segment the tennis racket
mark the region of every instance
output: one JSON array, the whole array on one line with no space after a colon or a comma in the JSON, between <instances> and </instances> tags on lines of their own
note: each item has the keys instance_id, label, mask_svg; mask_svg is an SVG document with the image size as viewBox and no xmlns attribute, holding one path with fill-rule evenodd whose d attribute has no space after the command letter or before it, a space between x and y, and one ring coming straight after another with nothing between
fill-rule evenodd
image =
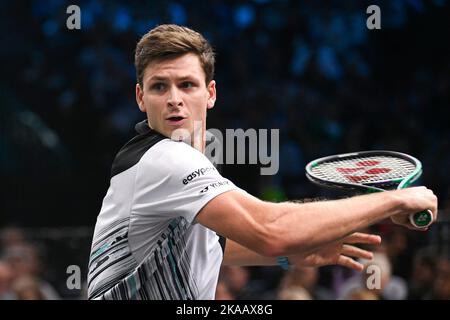
<instances>
[{"instance_id":1,"label":"tennis racket","mask_svg":"<svg viewBox=\"0 0 450 320\"><path fill-rule=\"evenodd\" d=\"M309 180L319 185L361 192L379 192L389 190L407 188L417 180L422 174L422 166L419 160L409 155L401 153L389 151L363 151L352 153L342 154L325 157L312 161L306 165L306 175ZM430 210L414 213L409 216L410 223L417 228L427 228L433 221L433 216Z\"/></svg>"}]
</instances>

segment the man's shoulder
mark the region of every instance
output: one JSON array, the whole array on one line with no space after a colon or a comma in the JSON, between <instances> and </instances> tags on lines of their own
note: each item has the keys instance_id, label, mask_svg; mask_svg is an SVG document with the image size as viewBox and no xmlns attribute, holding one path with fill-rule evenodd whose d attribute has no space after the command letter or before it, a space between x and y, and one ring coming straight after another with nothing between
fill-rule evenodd
<instances>
[{"instance_id":1,"label":"man's shoulder","mask_svg":"<svg viewBox=\"0 0 450 320\"><path fill-rule=\"evenodd\" d=\"M179 159L184 159L188 156L199 156L203 158L205 156L201 152L196 149L188 144L182 141L178 141L167 138L159 142L155 147L153 151L165 156L175 156Z\"/></svg>"},{"instance_id":2,"label":"man's shoulder","mask_svg":"<svg viewBox=\"0 0 450 320\"><path fill-rule=\"evenodd\" d=\"M185 142L173 140L155 131L150 129L143 123L139 123L136 129L138 134L124 145L119 151L114 159L111 171L111 178L121 173L138 164L155 169L159 171L168 168L172 170L176 169L189 168L198 164L210 162L203 154Z\"/></svg>"},{"instance_id":3,"label":"man's shoulder","mask_svg":"<svg viewBox=\"0 0 450 320\"><path fill-rule=\"evenodd\" d=\"M192 166L196 166L202 163L206 163L210 164L210 162L205 155L186 143L181 141L177 141L169 139L165 139L160 141L145 153L142 158L142 163L146 165L151 165L161 167L168 167L172 169L189 167Z\"/></svg>"},{"instance_id":4,"label":"man's shoulder","mask_svg":"<svg viewBox=\"0 0 450 320\"><path fill-rule=\"evenodd\" d=\"M118 174L122 172L127 170L139 162L144 155L153 147L160 142L169 138L167 138L153 131L147 131L147 132L138 134L130 140L120 149L115 158L112 165L111 174L111 178Z\"/></svg>"}]
</instances>

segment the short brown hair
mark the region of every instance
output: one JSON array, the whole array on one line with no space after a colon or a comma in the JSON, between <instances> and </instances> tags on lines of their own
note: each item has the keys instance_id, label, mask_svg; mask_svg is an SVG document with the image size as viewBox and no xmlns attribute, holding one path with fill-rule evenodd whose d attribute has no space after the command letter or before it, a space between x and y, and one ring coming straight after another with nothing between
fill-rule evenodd
<instances>
[{"instance_id":1,"label":"short brown hair","mask_svg":"<svg viewBox=\"0 0 450 320\"><path fill-rule=\"evenodd\" d=\"M187 53L194 53L199 57L201 65L205 73L206 85L213 79L214 75L215 54L212 47L204 37L199 33L189 28L172 24L165 24L158 26L151 30L141 38L136 47L135 54L135 62L136 74L138 83L142 86L145 69L153 61L175 58Z\"/></svg>"}]
</instances>

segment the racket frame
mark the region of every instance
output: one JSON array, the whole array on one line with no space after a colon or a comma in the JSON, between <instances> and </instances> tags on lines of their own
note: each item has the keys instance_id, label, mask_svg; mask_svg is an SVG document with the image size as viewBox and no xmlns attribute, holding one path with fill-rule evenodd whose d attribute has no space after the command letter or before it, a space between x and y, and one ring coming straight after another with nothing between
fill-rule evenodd
<instances>
[{"instance_id":1,"label":"racket frame","mask_svg":"<svg viewBox=\"0 0 450 320\"><path fill-rule=\"evenodd\" d=\"M361 191L378 192L390 190L382 187L395 185L397 189L407 188L415 182L422 174L422 164L418 159L406 154L397 152L380 150L376 150L374 151L364 151L342 154L324 157L309 162L306 167L306 175L308 179L315 183L334 188L338 187L344 189L349 189ZM359 184L350 182L346 183L338 182L331 182L317 177L312 171L315 167L323 163L347 158L358 157L364 157L366 156L385 156L398 157L415 164L416 167L412 173L403 178L385 180L369 183L363 183Z\"/></svg>"},{"instance_id":2,"label":"racket frame","mask_svg":"<svg viewBox=\"0 0 450 320\"><path fill-rule=\"evenodd\" d=\"M392 151L380 150L376 150L372 151L362 151L335 155L319 158L308 163L306 167L306 176L311 182L331 188L336 188L364 192L368 193L381 192L389 190L406 188L413 184L422 174L422 165L419 160L407 154ZM383 180L369 183L361 183L359 184L350 182L346 183L340 182L331 182L316 176L312 171L316 167L321 164L335 160L357 157L367 157L370 156L388 156L401 158L412 163L416 166L414 170L410 174L403 178ZM432 223L432 214L430 210L426 210L429 216L431 216L430 221L425 225L420 225L416 223L416 220L423 216L424 212L415 213L409 216L410 223L416 227L421 228L426 228Z\"/></svg>"}]
</instances>

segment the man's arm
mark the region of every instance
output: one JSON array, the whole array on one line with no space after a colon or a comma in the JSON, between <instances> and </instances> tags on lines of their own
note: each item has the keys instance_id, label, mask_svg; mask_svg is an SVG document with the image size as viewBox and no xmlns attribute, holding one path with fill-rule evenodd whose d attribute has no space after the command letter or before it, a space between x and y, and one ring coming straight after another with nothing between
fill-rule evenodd
<instances>
[{"instance_id":1,"label":"man's arm","mask_svg":"<svg viewBox=\"0 0 450 320\"><path fill-rule=\"evenodd\" d=\"M263 256L249 249L230 239L227 239L225 248L223 261L223 265L244 266L272 266L277 264L276 258L272 257Z\"/></svg>"},{"instance_id":2,"label":"man's arm","mask_svg":"<svg viewBox=\"0 0 450 320\"><path fill-rule=\"evenodd\" d=\"M398 215L404 215L430 208L436 216L437 200L432 191L423 187L405 189L360 196L339 200L305 203L270 203L262 201L246 193L235 191L226 192L216 197L203 207L195 219L201 224L263 256L271 257L309 252L322 246L345 237L357 230L364 228L386 218Z\"/></svg>"},{"instance_id":3,"label":"man's arm","mask_svg":"<svg viewBox=\"0 0 450 320\"><path fill-rule=\"evenodd\" d=\"M380 245L382 239L377 235L356 232L348 236L341 240L336 241L323 246L311 252L293 255L289 256L289 260L292 265L299 267L319 267L327 265L339 265L359 271L363 270L364 266L356 260L359 258L366 259L372 259L373 255L372 252L357 247L356 244ZM269 266L277 264L275 257L265 257L233 241L228 239L225 249L223 263L224 265L247 266Z\"/></svg>"}]
</instances>

